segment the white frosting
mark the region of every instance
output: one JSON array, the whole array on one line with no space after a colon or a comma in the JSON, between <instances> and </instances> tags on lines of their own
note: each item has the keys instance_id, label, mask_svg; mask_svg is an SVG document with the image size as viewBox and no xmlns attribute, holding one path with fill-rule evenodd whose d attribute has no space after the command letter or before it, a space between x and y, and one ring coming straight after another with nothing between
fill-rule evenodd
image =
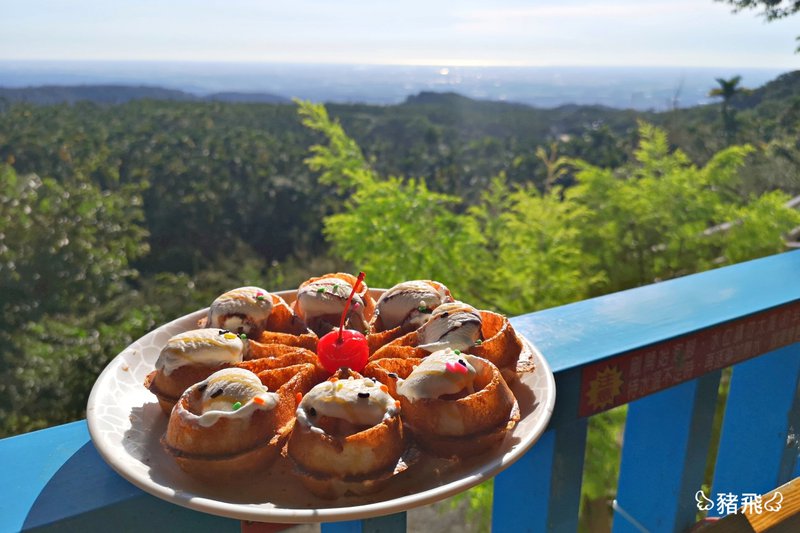
<instances>
[{"instance_id":1,"label":"white frosting","mask_svg":"<svg viewBox=\"0 0 800 533\"><path fill-rule=\"evenodd\" d=\"M325 278L317 280L302 287L298 291L297 296L298 314L308 322L312 322L314 318L325 316L340 316L344 309L345 304L352 289L350 284L338 278ZM364 300L359 294L355 292L348 311L348 319L351 323L351 327L360 330L364 329L366 325L364 317ZM338 317L336 322L338 326Z\"/></svg>"},{"instance_id":2,"label":"white frosting","mask_svg":"<svg viewBox=\"0 0 800 533\"><path fill-rule=\"evenodd\" d=\"M170 339L160 353L155 366L157 370L162 370L165 375L169 375L177 368L188 365L213 366L226 363L232 364L242 361L245 347L244 341L232 332L215 328L207 328L188 331L174 336Z\"/></svg>"},{"instance_id":3,"label":"white frosting","mask_svg":"<svg viewBox=\"0 0 800 533\"><path fill-rule=\"evenodd\" d=\"M269 317L273 306L271 294L265 290L258 287L249 286L231 290L219 296L210 306L208 317L208 326L222 328L237 332L249 333L253 326L263 326Z\"/></svg>"},{"instance_id":4,"label":"white frosting","mask_svg":"<svg viewBox=\"0 0 800 533\"><path fill-rule=\"evenodd\" d=\"M448 394L456 394L466 389L467 394L474 392L473 385L476 374L476 366L480 368L481 361L474 356L446 349L434 353L422 360L421 364L417 366L405 380L399 380L397 387L397 393L413 401L424 398L435 399Z\"/></svg>"},{"instance_id":5,"label":"white frosting","mask_svg":"<svg viewBox=\"0 0 800 533\"><path fill-rule=\"evenodd\" d=\"M366 426L373 426L396 415L399 411L394 399L379 384L368 378L355 379L350 378L345 380L329 381L318 384L305 395L299 405L296 413L298 422L305 427L317 432L324 432L314 424L320 416L324 416L341 419L355 425Z\"/></svg>"},{"instance_id":6,"label":"white frosting","mask_svg":"<svg viewBox=\"0 0 800 533\"><path fill-rule=\"evenodd\" d=\"M450 303L445 303L437 307L433 312L429 320L418 330L419 348L432 352L448 348L460 350L470 349L480 337L482 320L480 313L474 308L462 302L455 301Z\"/></svg>"},{"instance_id":7,"label":"white frosting","mask_svg":"<svg viewBox=\"0 0 800 533\"><path fill-rule=\"evenodd\" d=\"M246 418L252 415L256 410L273 410L279 401L279 396L275 393L268 392L267 387L263 385L257 376L249 370L237 368L228 368L214 373L205 380L190 387L185 394L193 394L196 389L202 391L199 414L192 413L187 410L183 410L183 416L194 418L201 426L208 427L217 422L221 417L234 418Z\"/></svg>"},{"instance_id":8,"label":"white frosting","mask_svg":"<svg viewBox=\"0 0 800 533\"><path fill-rule=\"evenodd\" d=\"M375 316L381 316L384 329L391 329L404 324L409 324L417 328L426 322L430 317L430 312L443 303L452 300L448 289L443 285L423 280L415 280L401 283L394 286L385 292L379 299L376 306ZM419 311L423 307L427 311Z\"/></svg>"}]
</instances>

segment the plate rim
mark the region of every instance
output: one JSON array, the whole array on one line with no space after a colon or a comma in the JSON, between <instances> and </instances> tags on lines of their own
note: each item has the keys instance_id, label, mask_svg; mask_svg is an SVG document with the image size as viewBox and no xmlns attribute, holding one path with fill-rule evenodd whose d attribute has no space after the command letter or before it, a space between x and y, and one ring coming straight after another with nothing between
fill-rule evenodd
<instances>
[{"instance_id":1,"label":"plate rim","mask_svg":"<svg viewBox=\"0 0 800 533\"><path fill-rule=\"evenodd\" d=\"M166 501L198 511L241 520L278 523L314 523L361 519L396 513L439 501L465 491L495 476L519 460L539 439L546 429L553 412L556 396L555 378L550 366L539 350L527 339L517 332L517 336L530 349L535 365L535 372L544 374L547 392L545 396L541 415L523 441L516 447L494 457L477 472L473 471L464 477L414 493L375 502L338 507L312 508L264 508L257 504L232 503L209 498L201 495L170 488L151 481L137 472L127 469L125 463L117 460L115 454L123 453L140 463L139 459L133 456L122 446L115 446L110 440L103 437L98 426L101 422L95 408L107 380L112 379L112 374L124 364L123 356L136 344L179 322L196 320L207 314L208 307L193 312L159 325L132 342L110 361L96 379L87 402L86 419L91 440L103 460L122 477L145 492ZM272 292L282 297L293 296L297 290L285 290ZM381 294L385 289L370 289L373 294Z\"/></svg>"}]
</instances>

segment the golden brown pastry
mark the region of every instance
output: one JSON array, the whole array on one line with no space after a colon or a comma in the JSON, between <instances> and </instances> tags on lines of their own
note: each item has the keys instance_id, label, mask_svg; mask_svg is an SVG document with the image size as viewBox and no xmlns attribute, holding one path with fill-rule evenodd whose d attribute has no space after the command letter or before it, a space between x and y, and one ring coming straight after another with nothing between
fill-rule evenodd
<instances>
[{"instance_id":1,"label":"golden brown pastry","mask_svg":"<svg viewBox=\"0 0 800 533\"><path fill-rule=\"evenodd\" d=\"M308 327L320 337L339 327L341 317L348 297L357 281L356 277L346 273L336 273L310 279L301 284L298 290L296 300L293 307L297 315L304 320ZM367 319L374 311L375 304L366 285L362 283L354 296L348 311L344 327L361 332L365 332L369 330Z\"/></svg>"},{"instance_id":2,"label":"golden brown pastry","mask_svg":"<svg viewBox=\"0 0 800 533\"><path fill-rule=\"evenodd\" d=\"M274 305L273 295L261 288L253 286L245 286L228 291L218 297L211 303L205 323L206 327L214 327L229 330L238 334L242 333L255 338L265 329Z\"/></svg>"},{"instance_id":3,"label":"golden brown pastry","mask_svg":"<svg viewBox=\"0 0 800 533\"><path fill-rule=\"evenodd\" d=\"M390 390L400 401L404 423L416 442L425 450L443 457L465 457L481 453L499 444L518 419L519 413L515 398L496 366L485 359L446 348L423 359L385 359L370 363L364 372L386 383Z\"/></svg>"},{"instance_id":4,"label":"golden brown pastry","mask_svg":"<svg viewBox=\"0 0 800 533\"><path fill-rule=\"evenodd\" d=\"M429 320L418 329L398 338L375 351L370 358L371 361L386 358L423 358L436 351L448 348L455 350L467 351L490 361L502 371L504 377L510 381L516 378L517 363L522 349L522 344L506 317L490 311L479 311L470 305L457 301L440 304L432 313Z\"/></svg>"},{"instance_id":5,"label":"golden brown pastry","mask_svg":"<svg viewBox=\"0 0 800 533\"><path fill-rule=\"evenodd\" d=\"M265 371L262 377L242 368L228 368L217 372L186 390L171 413L166 433L162 442L166 450L186 472L196 477L218 481L266 468L277 458L293 426L298 394L310 390L316 376L314 365L303 365L288 372L284 369ZM270 383L278 388L273 393L263 382Z\"/></svg>"},{"instance_id":6,"label":"golden brown pastry","mask_svg":"<svg viewBox=\"0 0 800 533\"><path fill-rule=\"evenodd\" d=\"M238 335L226 330L214 328L205 328L189 331L173 336L161 351L155 365L156 369L146 377L145 386L156 395L163 411L168 415L183 392L190 386L205 379L215 371L232 366L242 361L248 346Z\"/></svg>"},{"instance_id":7,"label":"golden brown pastry","mask_svg":"<svg viewBox=\"0 0 800 533\"><path fill-rule=\"evenodd\" d=\"M296 315L283 298L258 287L248 286L234 289L219 296L211 303L207 316L198 322L201 327L216 327L245 335L252 342L263 344L280 344L303 347L311 350L315 350L317 338L306 326L302 319Z\"/></svg>"},{"instance_id":8,"label":"golden brown pastry","mask_svg":"<svg viewBox=\"0 0 800 533\"><path fill-rule=\"evenodd\" d=\"M304 396L296 412L297 421L287 446L288 457L292 460L302 481L311 492L323 498L334 498L348 492L363 494L377 490L396 473L398 462L406 446L401 419L399 404L387 391L388 387L350 371L339 371L335 377L316 386Z\"/></svg>"},{"instance_id":9,"label":"golden brown pastry","mask_svg":"<svg viewBox=\"0 0 800 533\"><path fill-rule=\"evenodd\" d=\"M376 304L375 310L370 325L370 332L368 339L371 353L387 343L409 332L417 329L426 323L435 309L441 304L454 301L448 288L439 282L428 280L415 280L400 283L392 287L382 294Z\"/></svg>"}]
</instances>

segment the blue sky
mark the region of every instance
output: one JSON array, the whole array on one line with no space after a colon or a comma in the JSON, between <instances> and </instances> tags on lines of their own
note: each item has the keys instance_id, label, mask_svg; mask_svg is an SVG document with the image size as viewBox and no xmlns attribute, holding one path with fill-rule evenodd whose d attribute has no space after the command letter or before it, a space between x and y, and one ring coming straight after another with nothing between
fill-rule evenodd
<instances>
[{"instance_id":1,"label":"blue sky","mask_svg":"<svg viewBox=\"0 0 800 533\"><path fill-rule=\"evenodd\" d=\"M6 4L0 27L0 60L139 60L448 65L704 66L800 68L800 55L794 54L795 36L800 34L800 16L767 24L752 11L733 15L728 5L707 0L571 0L421 1L381 2L374 0L233 0L226 2L203 0L24 0Z\"/></svg>"}]
</instances>

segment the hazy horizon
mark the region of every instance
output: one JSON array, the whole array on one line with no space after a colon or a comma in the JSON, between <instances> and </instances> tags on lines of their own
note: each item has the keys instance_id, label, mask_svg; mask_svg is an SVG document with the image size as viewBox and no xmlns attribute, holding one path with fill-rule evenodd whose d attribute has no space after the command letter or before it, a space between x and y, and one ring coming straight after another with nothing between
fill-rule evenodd
<instances>
[{"instance_id":1,"label":"hazy horizon","mask_svg":"<svg viewBox=\"0 0 800 533\"><path fill-rule=\"evenodd\" d=\"M294 97L320 102L394 104L422 91L455 92L474 99L515 102L542 107L554 107L565 104L604 105L611 107L661 110L673 107L686 107L709 102L708 91L717 85L714 79L742 75L742 86L755 88L773 79L786 70L769 68L653 67L589 67L567 66L532 67L468 67L448 65L420 66L242 62L103 61L0 61L0 86L15 88L48 85L138 85L176 89L202 96L219 92L267 93L289 98Z\"/></svg>"}]
</instances>

